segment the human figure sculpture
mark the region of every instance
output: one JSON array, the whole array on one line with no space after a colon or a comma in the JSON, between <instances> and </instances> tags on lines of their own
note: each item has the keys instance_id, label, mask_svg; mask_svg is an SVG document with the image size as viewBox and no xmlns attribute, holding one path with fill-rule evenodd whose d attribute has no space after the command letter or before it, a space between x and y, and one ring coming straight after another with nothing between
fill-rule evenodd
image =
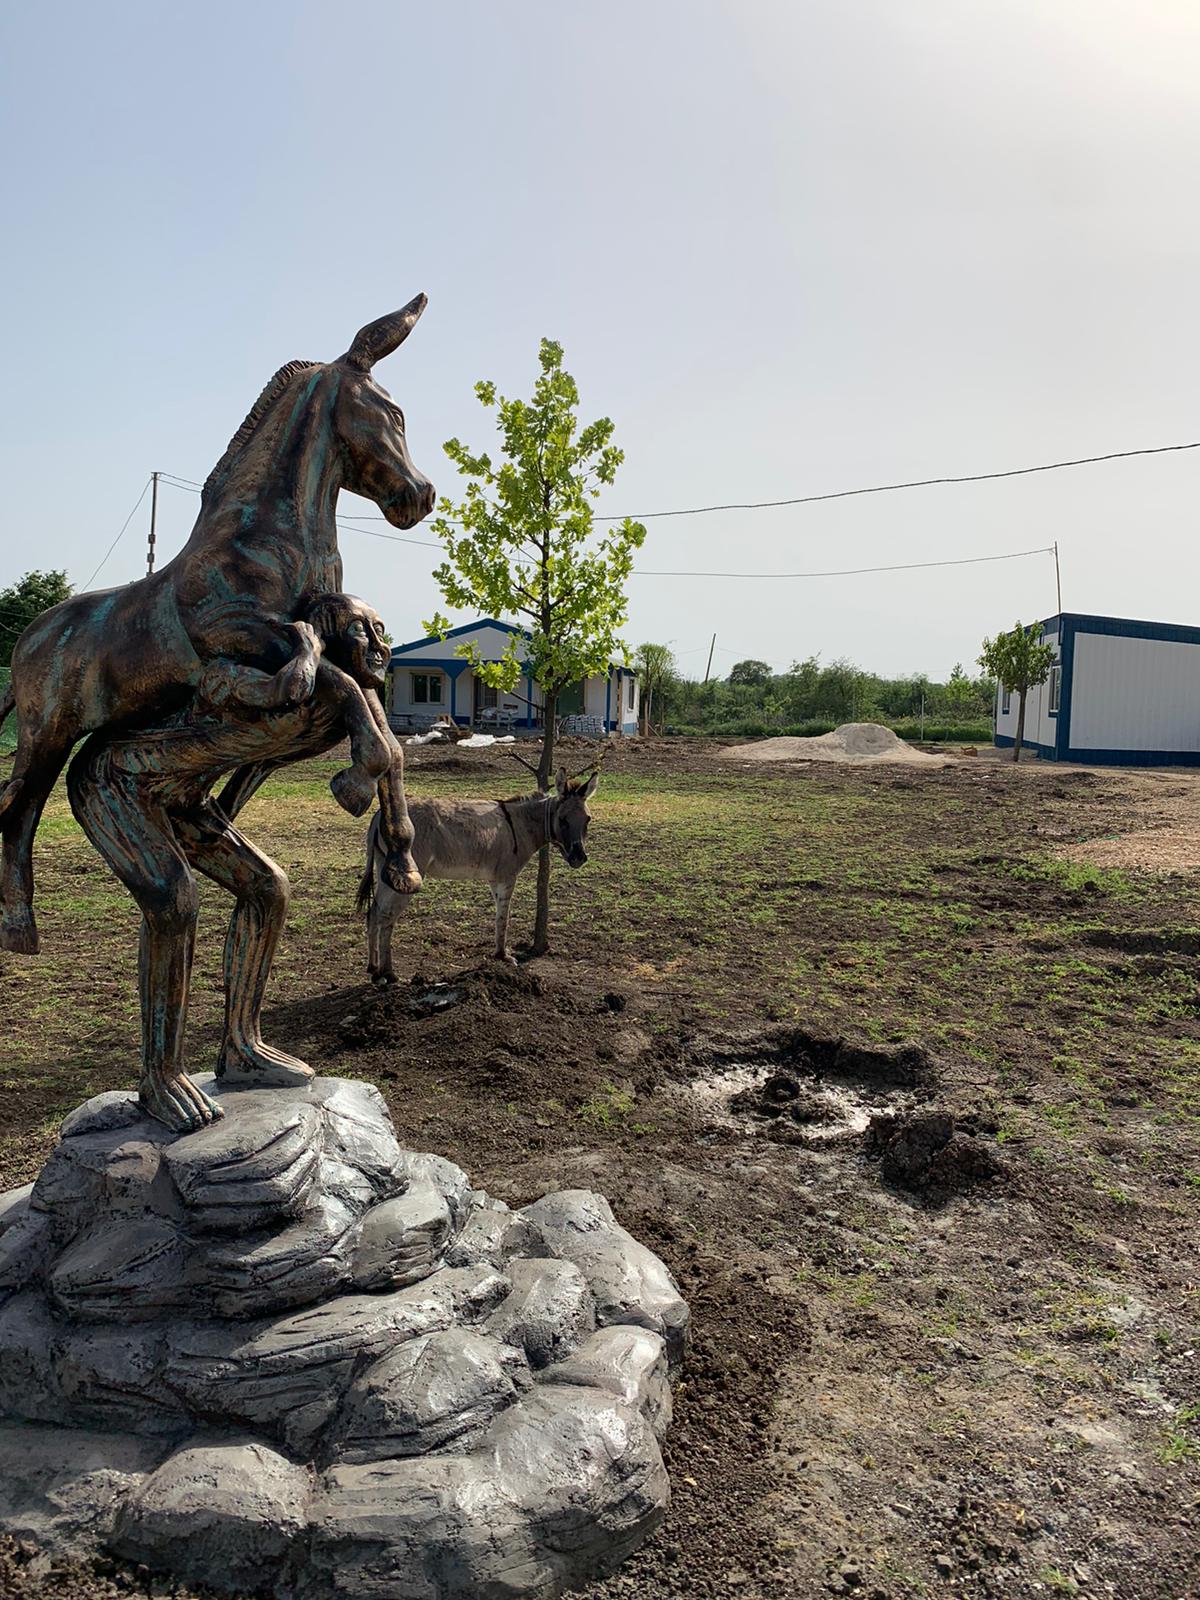
<instances>
[{"instance_id":1,"label":"human figure sculpture","mask_svg":"<svg viewBox=\"0 0 1200 1600\"><path fill-rule=\"evenodd\" d=\"M0 721L17 709L18 743L11 776L0 790L3 865L0 874L0 948L34 954L39 944L33 910L32 840L47 797L74 744L87 733L157 718L188 704L208 663L220 659L240 662L276 677L277 705L287 705L299 668L277 677L293 656L295 639L288 629L314 597L343 587L334 511L341 487L373 499L391 524L408 529L433 509L434 489L409 458L402 412L371 376L372 367L405 340L427 303L421 294L400 311L362 328L345 354L331 363L290 362L268 383L204 486L199 515L185 549L157 572L123 588L74 596L36 619L14 646L11 688L0 697ZM396 746L384 723L373 736L363 728L360 760L379 776L394 765Z\"/></svg>"},{"instance_id":2,"label":"human figure sculpture","mask_svg":"<svg viewBox=\"0 0 1200 1600\"><path fill-rule=\"evenodd\" d=\"M309 1065L262 1040L260 1008L286 912L289 885L284 872L234 826L232 817L271 768L327 751L358 728L365 709L382 719L378 698L390 654L382 624L372 608L350 595L318 597L303 622L289 626L294 655L274 675L232 660L212 661L201 676L192 706L143 728L92 735L71 763L66 784L72 809L83 830L142 909L139 974L142 1018L141 1102L149 1114L176 1131L189 1131L220 1118L222 1108L185 1074L183 1045L198 903L193 868L232 893L236 901L225 946L226 1026L215 1069L218 1079L261 1086L302 1084L314 1075ZM399 752L394 765L377 780L389 886L404 894L417 890L421 880L411 853L413 832L404 803ZM352 768L336 776L331 787L355 814L362 774ZM211 794L221 777L232 774L219 802Z\"/></svg>"}]
</instances>

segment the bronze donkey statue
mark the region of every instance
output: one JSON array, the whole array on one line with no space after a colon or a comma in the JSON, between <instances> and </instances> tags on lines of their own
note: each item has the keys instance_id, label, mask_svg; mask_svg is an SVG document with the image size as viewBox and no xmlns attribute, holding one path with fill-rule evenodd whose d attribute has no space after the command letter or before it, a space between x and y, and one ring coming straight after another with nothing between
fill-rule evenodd
<instances>
[{"instance_id":1,"label":"bronze donkey statue","mask_svg":"<svg viewBox=\"0 0 1200 1600\"><path fill-rule=\"evenodd\" d=\"M279 676L281 705L300 700L309 687L282 671L295 653L292 624L316 596L344 588L334 512L340 488L372 498L392 525L408 529L434 509L434 489L408 456L403 413L371 376L372 366L401 345L426 307L421 294L400 311L362 328L346 353L331 363L294 361L281 368L266 386L204 486L199 515L184 550L155 574L117 589L77 595L44 613L25 630L13 652L11 686L0 701L0 723L16 707L19 738L11 776L0 792L3 867L0 876L0 948L32 954L39 948L33 909L32 841L47 797L75 743L88 732L145 722L188 704L207 662L227 657ZM377 700L370 696L374 729L362 727L356 757L374 774L387 771L395 747Z\"/></svg>"}]
</instances>

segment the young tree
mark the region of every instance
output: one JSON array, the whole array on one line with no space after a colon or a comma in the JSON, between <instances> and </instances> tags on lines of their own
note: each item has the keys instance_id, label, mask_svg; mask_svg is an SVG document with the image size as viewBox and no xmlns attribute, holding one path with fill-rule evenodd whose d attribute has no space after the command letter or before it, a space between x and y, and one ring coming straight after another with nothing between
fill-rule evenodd
<instances>
[{"instance_id":1,"label":"young tree","mask_svg":"<svg viewBox=\"0 0 1200 1600\"><path fill-rule=\"evenodd\" d=\"M1055 661L1054 646L1040 643L1040 624L1025 626L1018 622L1011 631L999 634L994 640L985 637L978 663L1005 691L1019 695L1018 717L1013 756L1014 763L1019 761L1023 740L1027 694L1029 689L1045 682Z\"/></svg>"},{"instance_id":2,"label":"young tree","mask_svg":"<svg viewBox=\"0 0 1200 1600\"><path fill-rule=\"evenodd\" d=\"M490 380L477 383L474 391L485 408L494 410L503 454L499 463L452 438L443 448L468 482L460 504L444 499L432 527L445 544L445 559L433 574L448 606L522 620L527 630L524 661L518 657L516 635L499 661L485 662L472 644L458 646L482 682L512 692L525 671L542 688L545 732L538 769L538 785L548 793L554 766L555 720L561 691L589 675L608 672L613 656L626 656L619 634L627 615L625 585L647 530L631 518L596 535L592 503L602 487L611 485L625 454L612 443L613 424L607 417L579 427L577 385L562 366L563 352L558 342L542 339L539 355L540 371L531 400L505 399ZM550 851L540 851L533 953L542 954L548 946ZM445 637L450 621L439 615L425 627Z\"/></svg>"},{"instance_id":3,"label":"young tree","mask_svg":"<svg viewBox=\"0 0 1200 1600\"><path fill-rule=\"evenodd\" d=\"M650 733L654 698L663 699L677 674L675 657L667 645L646 642L638 647L634 658L641 690L641 715L643 736Z\"/></svg>"},{"instance_id":4,"label":"young tree","mask_svg":"<svg viewBox=\"0 0 1200 1600\"><path fill-rule=\"evenodd\" d=\"M14 584L0 591L0 667L9 667L13 649L24 629L42 612L68 598L72 591L64 571L33 571L28 572Z\"/></svg>"}]
</instances>

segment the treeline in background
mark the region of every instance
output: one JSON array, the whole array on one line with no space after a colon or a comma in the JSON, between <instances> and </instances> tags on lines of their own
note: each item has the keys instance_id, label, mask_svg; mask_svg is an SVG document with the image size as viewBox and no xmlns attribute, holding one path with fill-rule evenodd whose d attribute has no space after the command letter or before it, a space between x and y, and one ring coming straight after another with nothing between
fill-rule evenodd
<instances>
[{"instance_id":1,"label":"treeline in background","mask_svg":"<svg viewBox=\"0 0 1200 1600\"><path fill-rule=\"evenodd\" d=\"M995 684L987 677L971 678L958 663L943 683L919 673L890 679L866 671L843 657L824 664L815 656L796 662L785 673L774 673L765 662L752 659L737 662L726 679L693 680L682 675L666 646L642 645L635 656L642 682L644 731L723 737L762 737L780 734L805 735L825 733L847 722L877 722L891 726L905 740L991 742Z\"/></svg>"}]
</instances>

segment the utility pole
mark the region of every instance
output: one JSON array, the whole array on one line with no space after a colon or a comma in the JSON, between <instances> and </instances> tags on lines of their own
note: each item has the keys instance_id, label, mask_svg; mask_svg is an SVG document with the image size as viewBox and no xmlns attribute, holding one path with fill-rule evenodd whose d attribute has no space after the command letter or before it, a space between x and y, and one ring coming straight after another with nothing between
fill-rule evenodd
<instances>
[{"instance_id":1,"label":"utility pole","mask_svg":"<svg viewBox=\"0 0 1200 1600\"><path fill-rule=\"evenodd\" d=\"M1061 616L1062 610L1061 577L1059 559L1059 552L1058 541L1055 539L1053 547L1056 571L1056 580L1058 612Z\"/></svg>"},{"instance_id":2,"label":"utility pole","mask_svg":"<svg viewBox=\"0 0 1200 1600\"><path fill-rule=\"evenodd\" d=\"M708 681L711 673L713 654L715 647L716 633L714 632L710 646L704 681L705 685Z\"/></svg>"},{"instance_id":3,"label":"utility pole","mask_svg":"<svg viewBox=\"0 0 1200 1600\"><path fill-rule=\"evenodd\" d=\"M152 496L147 559L147 577L153 573L155 557L157 503L159 472L155 470L152 474Z\"/></svg>"}]
</instances>

